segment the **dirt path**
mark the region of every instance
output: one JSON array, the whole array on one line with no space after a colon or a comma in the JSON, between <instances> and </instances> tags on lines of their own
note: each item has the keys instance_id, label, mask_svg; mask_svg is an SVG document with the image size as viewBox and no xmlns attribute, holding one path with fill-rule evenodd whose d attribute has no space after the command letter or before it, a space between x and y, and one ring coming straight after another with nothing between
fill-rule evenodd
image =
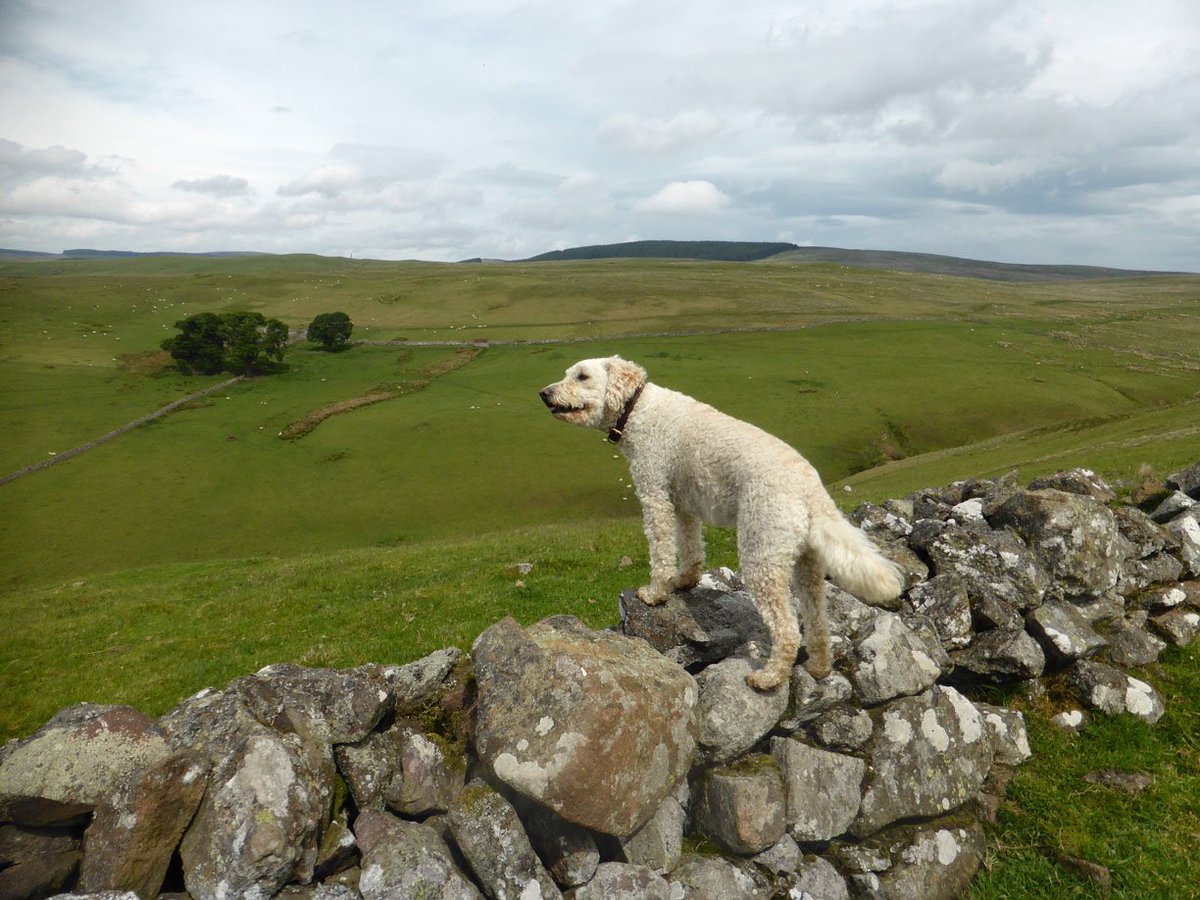
<instances>
[{"instance_id":1,"label":"dirt path","mask_svg":"<svg viewBox=\"0 0 1200 900\"><path fill-rule=\"evenodd\" d=\"M0 477L0 486L24 476L80 455L153 420L166 415L196 400L226 388L245 379L246 375L241 375L188 395L99 437L58 454Z\"/></svg>"}]
</instances>

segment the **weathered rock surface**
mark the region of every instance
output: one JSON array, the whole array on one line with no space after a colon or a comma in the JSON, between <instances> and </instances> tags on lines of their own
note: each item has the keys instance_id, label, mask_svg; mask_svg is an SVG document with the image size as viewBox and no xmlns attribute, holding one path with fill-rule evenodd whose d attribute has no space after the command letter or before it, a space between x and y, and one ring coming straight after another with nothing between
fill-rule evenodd
<instances>
[{"instance_id":1,"label":"weathered rock surface","mask_svg":"<svg viewBox=\"0 0 1200 900\"><path fill-rule=\"evenodd\" d=\"M701 758L712 763L725 762L746 752L776 725L786 708L788 700L788 686L784 684L770 691L758 691L748 685L746 679L756 667L750 660L742 657L730 657L705 669L696 677L699 693L699 712L700 716L699 747Z\"/></svg>"},{"instance_id":2,"label":"weathered rock surface","mask_svg":"<svg viewBox=\"0 0 1200 900\"><path fill-rule=\"evenodd\" d=\"M920 693L932 685L948 666L948 657L930 623L921 631L911 629L895 613L883 613L863 627L856 637L849 657L849 677L859 697L869 706L897 697Z\"/></svg>"},{"instance_id":3,"label":"weathered rock surface","mask_svg":"<svg viewBox=\"0 0 1200 900\"><path fill-rule=\"evenodd\" d=\"M718 661L731 655L750 640L769 647L770 635L750 595L745 592L699 587L693 591L672 594L662 605L650 606L641 601L632 590L624 592L620 599L621 629L623 634L643 639L669 659L687 668Z\"/></svg>"},{"instance_id":4,"label":"weathered rock surface","mask_svg":"<svg viewBox=\"0 0 1200 900\"><path fill-rule=\"evenodd\" d=\"M1091 709L1110 715L1115 715L1127 713L1152 724L1159 721L1165 710L1161 697L1152 686L1103 663L1086 660L1080 660L1067 670L1067 682L1077 690L1080 700Z\"/></svg>"},{"instance_id":5,"label":"weathered rock surface","mask_svg":"<svg viewBox=\"0 0 1200 900\"><path fill-rule=\"evenodd\" d=\"M618 862L607 862L599 865L592 880L566 894L567 900L675 900L668 882L652 870L644 866Z\"/></svg>"},{"instance_id":6,"label":"weathered rock surface","mask_svg":"<svg viewBox=\"0 0 1200 900\"><path fill-rule=\"evenodd\" d=\"M845 833L859 812L862 798L862 783L867 764L861 759L816 748L790 738L772 738L771 753L779 764L783 776L786 794L786 820L788 831L798 842L824 841Z\"/></svg>"},{"instance_id":7,"label":"weathered rock surface","mask_svg":"<svg viewBox=\"0 0 1200 900\"><path fill-rule=\"evenodd\" d=\"M725 849L739 855L752 855L762 852L775 845L784 835L786 824L786 800L782 773L778 762L770 756L752 755L742 759L736 766L723 766L709 769L702 778L698 792L697 821L701 831Z\"/></svg>"},{"instance_id":8,"label":"weathered rock surface","mask_svg":"<svg viewBox=\"0 0 1200 900\"><path fill-rule=\"evenodd\" d=\"M613 835L629 836L647 821L691 765L699 727L695 679L641 641L589 630L574 618L559 615L524 630L510 618L490 627L476 642L474 650L478 695L475 713L475 746L481 760L507 785L577 824Z\"/></svg>"},{"instance_id":9,"label":"weathered rock surface","mask_svg":"<svg viewBox=\"0 0 1200 900\"><path fill-rule=\"evenodd\" d=\"M358 887L364 900L394 900L398 898L436 897L445 900L481 900L483 894L456 868L449 848L439 834L429 825L405 821L379 810L369 810L359 815L355 823L355 835L363 854L362 872Z\"/></svg>"},{"instance_id":10,"label":"weathered rock surface","mask_svg":"<svg viewBox=\"0 0 1200 900\"><path fill-rule=\"evenodd\" d=\"M1048 599L1041 607L1030 613L1026 621L1028 630L1038 639L1049 656L1057 663L1065 663L1093 655L1108 643L1092 626L1085 617L1072 603Z\"/></svg>"}]
</instances>

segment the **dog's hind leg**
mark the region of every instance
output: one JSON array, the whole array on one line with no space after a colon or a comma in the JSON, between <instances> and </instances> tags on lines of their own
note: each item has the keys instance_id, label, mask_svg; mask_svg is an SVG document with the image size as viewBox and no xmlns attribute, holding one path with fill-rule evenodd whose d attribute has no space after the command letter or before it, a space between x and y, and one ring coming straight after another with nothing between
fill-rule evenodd
<instances>
[{"instance_id":1,"label":"dog's hind leg","mask_svg":"<svg viewBox=\"0 0 1200 900\"><path fill-rule=\"evenodd\" d=\"M800 638L796 617L789 599L789 567L779 566L768 567L764 570L756 566L747 566L743 560L743 575L747 589L751 595L771 634L772 640L771 654L762 668L749 674L746 680L751 687L760 690L772 690L787 682L799 648Z\"/></svg>"},{"instance_id":2,"label":"dog's hind leg","mask_svg":"<svg viewBox=\"0 0 1200 900\"><path fill-rule=\"evenodd\" d=\"M679 567L679 572L673 583L675 590L687 590L697 585L704 571L705 551L701 519L695 515L679 511L677 515L677 532Z\"/></svg>"},{"instance_id":3,"label":"dog's hind leg","mask_svg":"<svg viewBox=\"0 0 1200 900\"><path fill-rule=\"evenodd\" d=\"M807 653L805 668L814 678L822 679L828 676L832 669L830 645L830 630L824 588L824 574L821 562L815 554L807 552L798 559L793 574L793 590L799 602L803 618L804 643Z\"/></svg>"}]
</instances>

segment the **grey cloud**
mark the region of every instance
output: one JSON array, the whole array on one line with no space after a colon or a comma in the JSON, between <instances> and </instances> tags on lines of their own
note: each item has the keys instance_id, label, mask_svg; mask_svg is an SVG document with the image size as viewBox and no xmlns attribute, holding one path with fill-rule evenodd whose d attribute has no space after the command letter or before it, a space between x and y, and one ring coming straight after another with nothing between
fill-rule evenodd
<instances>
[{"instance_id":1,"label":"grey cloud","mask_svg":"<svg viewBox=\"0 0 1200 900\"><path fill-rule=\"evenodd\" d=\"M217 175L206 178L187 180L178 180L172 183L172 187L178 190L198 193L221 198L227 198L245 196L251 193L248 181L244 178L225 175Z\"/></svg>"}]
</instances>

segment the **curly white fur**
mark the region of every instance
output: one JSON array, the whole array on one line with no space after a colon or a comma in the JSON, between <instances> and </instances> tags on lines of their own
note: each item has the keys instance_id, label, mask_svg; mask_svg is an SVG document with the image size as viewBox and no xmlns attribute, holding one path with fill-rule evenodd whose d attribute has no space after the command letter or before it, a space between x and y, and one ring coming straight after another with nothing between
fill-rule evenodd
<instances>
[{"instance_id":1,"label":"curly white fur","mask_svg":"<svg viewBox=\"0 0 1200 900\"><path fill-rule=\"evenodd\" d=\"M772 634L772 653L763 667L748 676L750 685L766 691L787 681L800 645L799 629L789 599L789 589L798 597L804 622L808 671L820 679L831 672L829 633L823 586L825 576L870 603L887 605L897 598L904 584L898 567L880 554L868 537L841 515L813 468L797 451L772 435L683 394L647 382L644 369L616 356L582 361L569 368L563 380L545 387L539 394L557 418L579 426L610 429L639 387L643 389L630 413L617 446L627 458L642 508L650 558L650 583L638 589L639 598L652 606L663 602L672 591L695 587L705 568L701 522L737 527L739 558L743 579Z\"/></svg>"}]
</instances>

